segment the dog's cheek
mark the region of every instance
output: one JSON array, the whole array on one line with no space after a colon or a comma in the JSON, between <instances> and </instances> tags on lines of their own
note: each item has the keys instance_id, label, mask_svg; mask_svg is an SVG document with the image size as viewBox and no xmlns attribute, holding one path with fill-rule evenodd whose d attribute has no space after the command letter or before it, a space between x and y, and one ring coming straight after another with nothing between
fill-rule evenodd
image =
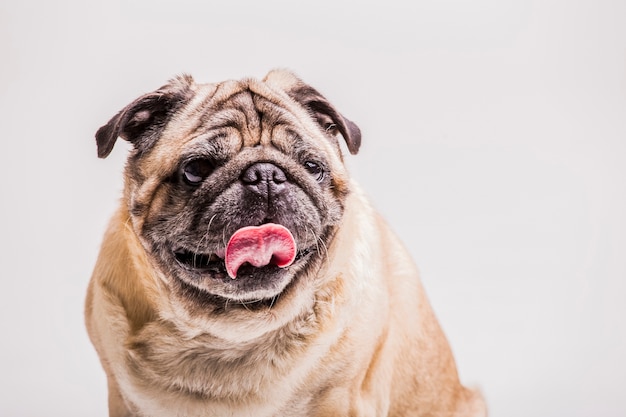
<instances>
[{"instance_id":1,"label":"dog's cheek","mask_svg":"<svg viewBox=\"0 0 626 417\"><path fill-rule=\"evenodd\" d=\"M137 216L140 221L141 226L137 232L143 237L154 243L164 243L174 236L180 236L181 232L187 229L187 222L188 216L184 215L186 209L185 204L186 199L178 196L176 190L172 190L172 187L163 184L154 190L150 198L144 196L135 200L134 205L133 216Z\"/></svg>"},{"instance_id":2,"label":"dog's cheek","mask_svg":"<svg viewBox=\"0 0 626 417\"><path fill-rule=\"evenodd\" d=\"M328 181L328 183L322 186L315 194L316 205L318 206L322 224L325 226L332 226L337 225L343 215L345 201L350 191L348 187L348 182L339 177L332 176Z\"/></svg>"},{"instance_id":3,"label":"dog's cheek","mask_svg":"<svg viewBox=\"0 0 626 417\"><path fill-rule=\"evenodd\" d=\"M331 185L330 189L333 194L334 198L341 202L345 201L346 198L350 191L348 179L343 176L337 175L332 177L331 181Z\"/></svg>"}]
</instances>

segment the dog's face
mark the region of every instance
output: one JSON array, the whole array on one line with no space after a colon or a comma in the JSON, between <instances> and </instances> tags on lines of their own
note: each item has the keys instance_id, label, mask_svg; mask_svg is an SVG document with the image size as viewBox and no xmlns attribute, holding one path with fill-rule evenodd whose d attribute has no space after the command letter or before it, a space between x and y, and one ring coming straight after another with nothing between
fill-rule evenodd
<instances>
[{"instance_id":1,"label":"dog's face","mask_svg":"<svg viewBox=\"0 0 626 417\"><path fill-rule=\"evenodd\" d=\"M217 306L237 302L276 303L279 295L295 289L300 281L310 279L321 265L335 230L342 218L344 202L349 189L337 136L344 137L351 153L356 153L360 143L360 133L357 127L341 115L316 91L288 72L273 71L262 81L250 79L200 85L187 76L172 81L155 92L144 95L126 107L97 132L99 157L107 157L119 135L133 144L133 151L127 161L125 197L133 227L154 267L172 292L188 301Z\"/></svg>"}]
</instances>

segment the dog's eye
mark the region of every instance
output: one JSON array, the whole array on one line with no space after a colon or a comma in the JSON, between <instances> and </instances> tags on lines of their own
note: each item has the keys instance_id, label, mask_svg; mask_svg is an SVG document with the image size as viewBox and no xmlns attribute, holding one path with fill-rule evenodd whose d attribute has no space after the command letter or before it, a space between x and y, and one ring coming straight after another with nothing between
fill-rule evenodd
<instances>
[{"instance_id":1,"label":"dog's eye","mask_svg":"<svg viewBox=\"0 0 626 417\"><path fill-rule=\"evenodd\" d=\"M315 162L311 161L306 161L304 164L305 168L314 176L315 176L317 181L320 182L324 179L325 175L325 172L321 165Z\"/></svg>"},{"instance_id":2,"label":"dog's eye","mask_svg":"<svg viewBox=\"0 0 626 417\"><path fill-rule=\"evenodd\" d=\"M185 182L190 185L199 185L204 179L210 175L214 168L214 166L212 162L206 159L195 159L185 164L182 169L182 176Z\"/></svg>"}]
</instances>

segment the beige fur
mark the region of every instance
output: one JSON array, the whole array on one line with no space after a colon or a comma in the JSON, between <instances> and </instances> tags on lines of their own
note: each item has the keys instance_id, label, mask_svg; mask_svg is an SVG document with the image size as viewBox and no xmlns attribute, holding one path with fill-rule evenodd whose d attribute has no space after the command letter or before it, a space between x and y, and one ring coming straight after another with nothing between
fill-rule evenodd
<instances>
[{"instance_id":1,"label":"beige fur","mask_svg":"<svg viewBox=\"0 0 626 417\"><path fill-rule=\"evenodd\" d=\"M147 252L141 233L144 220L158 214L162 203L158 184L163 173L175 162L171 159L194 140L184 132L189 132L194 107L222 93L224 101L245 87L291 111L314 138L321 134L303 110L281 93L300 81L291 74L279 71L260 81L193 87L196 91L190 105L168 124L159 142L140 165L145 181L140 182L127 171L124 201L108 227L89 287L86 304L86 321L89 334L99 355L109 383L109 416L191 417L384 416L398 417L427 416L486 416L486 408L479 393L464 388L459 381L453 356L425 295L417 271L405 248L367 201L359 187L350 179L330 142L318 145L332 162L332 170L348 191L341 223L327 249L324 262L314 280L302 280L295 289L282 295L276 305L253 311L240 309L230 315L201 314L175 292ZM261 126L240 134L245 147L274 141ZM143 199L151 208L143 216L132 216L129 202Z\"/></svg>"}]
</instances>

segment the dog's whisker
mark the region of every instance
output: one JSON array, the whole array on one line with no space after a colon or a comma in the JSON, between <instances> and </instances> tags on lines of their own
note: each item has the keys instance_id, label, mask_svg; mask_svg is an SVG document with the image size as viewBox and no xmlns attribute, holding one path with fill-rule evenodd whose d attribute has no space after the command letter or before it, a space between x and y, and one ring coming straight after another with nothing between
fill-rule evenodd
<instances>
[{"instance_id":1,"label":"dog's whisker","mask_svg":"<svg viewBox=\"0 0 626 417\"><path fill-rule=\"evenodd\" d=\"M311 235L316 247L316 251L319 252L319 249L317 245L317 239L316 235L312 232L311 231L308 226L305 226L305 229L307 241L309 240L309 234L311 234Z\"/></svg>"},{"instance_id":2,"label":"dog's whisker","mask_svg":"<svg viewBox=\"0 0 626 417\"><path fill-rule=\"evenodd\" d=\"M307 240L308 240L309 232L312 236L312 239L315 245L315 249L316 253L320 254L320 245L319 247L320 242L322 242L321 238L320 238L312 231L307 227L305 227L306 232L307 236Z\"/></svg>"},{"instance_id":3,"label":"dog's whisker","mask_svg":"<svg viewBox=\"0 0 626 417\"><path fill-rule=\"evenodd\" d=\"M329 254L327 246L323 239L322 239L318 237L318 241L321 245L323 249L324 253L324 255L323 255L325 259L329 259Z\"/></svg>"},{"instance_id":4,"label":"dog's whisker","mask_svg":"<svg viewBox=\"0 0 626 417\"><path fill-rule=\"evenodd\" d=\"M206 240L207 243L210 239L210 228L213 221L217 215L218 214L214 214L210 219L207 225L207 227L204 233L197 243L195 252L200 252L200 249L202 245Z\"/></svg>"},{"instance_id":5,"label":"dog's whisker","mask_svg":"<svg viewBox=\"0 0 626 417\"><path fill-rule=\"evenodd\" d=\"M228 222L225 226L222 231L222 239L224 247L226 247L228 243L229 237L226 236L226 229L227 231L230 227L231 223L229 220Z\"/></svg>"}]
</instances>

